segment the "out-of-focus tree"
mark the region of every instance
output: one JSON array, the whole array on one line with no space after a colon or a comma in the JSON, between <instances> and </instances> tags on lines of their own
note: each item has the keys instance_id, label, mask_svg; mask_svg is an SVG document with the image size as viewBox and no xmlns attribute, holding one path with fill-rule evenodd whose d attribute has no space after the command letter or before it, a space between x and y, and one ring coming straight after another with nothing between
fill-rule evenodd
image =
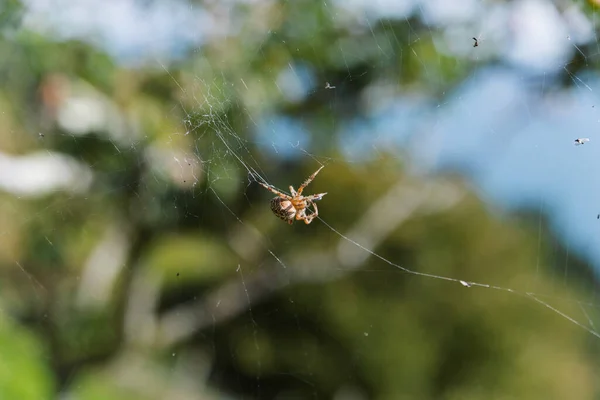
<instances>
[{"instance_id":1,"label":"out-of-focus tree","mask_svg":"<svg viewBox=\"0 0 600 400\"><path fill-rule=\"evenodd\" d=\"M389 151L362 163L344 162L340 144L348 141L344 127L355 121L367 121L369 93L384 93L378 102L407 92L434 97L453 88L478 65L440 52L435 45L438 32L415 14L406 20L383 19L368 25L351 13L340 15L324 1L261 1L224 6L214 1L200 4L229 30L208 36L204 44L173 65L128 68L120 66L102 51L81 41L57 41L25 29L3 36L0 99L1 195L0 290L2 362L0 398L51 398L54 392L77 399L336 398L427 398L468 399L491 398L592 398L597 395L597 339L543 305L555 306L568 315L580 315L580 303L561 300L593 295L595 281L588 267L571 256L572 281L554 280L556 255L537 243L548 243L525 218L496 219L456 176L416 179L405 172L406 154ZM319 206L323 221L288 226L270 214L269 193L253 181L264 178L277 187L298 186L320 163L328 165L306 190L329 193ZM311 147L287 157L269 148L287 128L303 132ZM14 0L0 14L1 32L14 25L22 6ZM461 283L408 273L404 270L465 280ZM502 288L467 287L470 281L496 284ZM551 294L542 299L531 292Z\"/></svg>"}]
</instances>

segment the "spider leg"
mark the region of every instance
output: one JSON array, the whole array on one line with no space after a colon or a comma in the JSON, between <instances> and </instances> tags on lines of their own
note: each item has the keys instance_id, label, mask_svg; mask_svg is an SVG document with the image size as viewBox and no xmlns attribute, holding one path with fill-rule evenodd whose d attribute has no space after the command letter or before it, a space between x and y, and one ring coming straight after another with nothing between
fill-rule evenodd
<instances>
[{"instance_id":1,"label":"spider leg","mask_svg":"<svg viewBox=\"0 0 600 400\"><path fill-rule=\"evenodd\" d=\"M313 207L314 211L310 214L311 220L316 217L318 216L318 209L317 204L311 201L310 204Z\"/></svg>"},{"instance_id":2,"label":"spider leg","mask_svg":"<svg viewBox=\"0 0 600 400\"><path fill-rule=\"evenodd\" d=\"M311 223L313 219L317 217L318 215L318 209L315 203L311 201L309 201L307 205L307 208L303 209L301 215L296 218L304 221L307 225ZM312 205L314 210L308 215L306 215L306 211L310 205Z\"/></svg>"},{"instance_id":3,"label":"spider leg","mask_svg":"<svg viewBox=\"0 0 600 400\"><path fill-rule=\"evenodd\" d=\"M304 198L308 201L312 202L321 200L327 193L326 191L325 193L313 194L314 195L305 196Z\"/></svg>"},{"instance_id":4,"label":"spider leg","mask_svg":"<svg viewBox=\"0 0 600 400\"><path fill-rule=\"evenodd\" d=\"M289 188L292 198L293 197L297 196L299 193L296 192L292 185L290 185Z\"/></svg>"},{"instance_id":5,"label":"spider leg","mask_svg":"<svg viewBox=\"0 0 600 400\"><path fill-rule=\"evenodd\" d=\"M323 165L315 172L306 179L298 189L297 194L297 195L301 195L302 192L306 186L312 182L312 181L317 175L320 171L320 170L324 168L324 165Z\"/></svg>"},{"instance_id":6,"label":"spider leg","mask_svg":"<svg viewBox=\"0 0 600 400\"><path fill-rule=\"evenodd\" d=\"M305 209L303 209L296 213L295 219L298 220L303 220L305 221L307 217L306 214Z\"/></svg>"},{"instance_id":7,"label":"spider leg","mask_svg":"<svg viewBox=\"0 0 600 400\"><path fill-rule=\"evenodd\" d=\"M305 223L306 225L307 223L307 225L311 223L313 218L312 218L309 216L304 216L306 217L302 218Z\"/></svg>"},{"instance_id":8,"label":"spider leg","mask_svg":"<svg viewBox=\"0 0 600 400\"><path fill-rule=\"evenodd\" d=\"M256 182L258 183L266 189L270 191L278 196L287 200L291 200L291 197L283 193L276 189L261 182Z\"/></svg>"}]
</instances>

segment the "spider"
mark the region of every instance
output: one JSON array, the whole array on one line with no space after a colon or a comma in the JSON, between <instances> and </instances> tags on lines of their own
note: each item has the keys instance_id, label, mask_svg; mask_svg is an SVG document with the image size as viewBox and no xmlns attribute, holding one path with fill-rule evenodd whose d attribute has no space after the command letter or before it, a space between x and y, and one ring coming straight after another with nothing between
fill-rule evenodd
<instances>
[{"instance_id":1,"label":"spider","mask_svg":"<svg viewBox=\"0 0 600 400\"><path fill-rule=\"evenodd\" d=\"M305 196L301 195L303 191L312 181L324 166L321 166L318 170L308 177L300 186L297 191L291 186L289 187L291 196L283 193L277 189L261 182L259 184L268 190L277 195L277 197L273 198L270 203L271 209L276 216L290 224L297 220L303 220L306 224L310 224L314 218L318 216L318 209L315 203L328 193L322 193ZM312 204L314 211L307 215L307 211Z\"/></svg>"}]
</instances>

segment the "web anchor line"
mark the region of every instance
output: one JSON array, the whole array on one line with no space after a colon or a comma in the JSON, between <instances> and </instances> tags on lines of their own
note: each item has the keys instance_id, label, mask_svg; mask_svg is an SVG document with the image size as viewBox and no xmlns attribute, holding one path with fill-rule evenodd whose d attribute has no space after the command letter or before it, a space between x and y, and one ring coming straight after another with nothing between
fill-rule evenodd
<instances>
[{"instance_id":1,"label":"web anchor line","mask_svg":"<svg viewBox=\"0 0 600 400\"><path fill-rule=\"evenodd\" d=\"M600 333L593 329L593 323L591 328L573 318L542 300L539 297L544 295L531 292L523 292L509 288L495 285L469 281L449 277L445 276L426 273L412 270L397 264L378 254L340 232L322 219L318 217L321 222L331 230L345 240L353 244L369 254L394 267L406 273L419 276L458 283L467 288L474 287L478 287L492 289L515 294L529 298L552 311L567 320L583 329L594 336L600 339ZM576 303L582 305L577 300Z\"/></svg>"}]
</instances>

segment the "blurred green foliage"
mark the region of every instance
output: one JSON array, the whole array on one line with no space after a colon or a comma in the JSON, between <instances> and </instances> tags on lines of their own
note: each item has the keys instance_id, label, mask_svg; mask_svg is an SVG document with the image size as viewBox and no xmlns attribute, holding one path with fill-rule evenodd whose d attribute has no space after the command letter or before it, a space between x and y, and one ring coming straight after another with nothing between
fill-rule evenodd
<instances>
[{"instance_id":1,"label":"blurred green foliage","mask_svg":"<svg viewBox=\"0 0 600 400\"><path fill-rule=\"evenodd\" d=\"M571 279L562 278L562 250L545 226L540 237L530 215L498 218L454 176L416 180L404 174L405 156L391 151L359 164L345 161L339 148L345 123L365 116L361 96L368 87L382 82L396 92L415 91L436 97L453 88L480 65L441 53L434 42L441 33L414 16L407 20L382 20L370 27L349 14L338 20L327 1L281 1L234 5L230 14L237 28L225 36L214 35L178 63L132 68L120 66L99 49L80 41L57 41L24 28L15 31L24 8L14 0L0 5L0 30L5 33L1 40L0 149L13 157L47 153L71 156L70 171L90 171L90 185L75 191L86 179L77 174L68 186L36 197L1 192L0 289L0 399L114 399L299 398L454 399L507 398L582 399L598 397L598 339L537 302L536 298L581 321L581 304L563 299L593 299L596 283L588 266L570 255ZM288 226L272 216L267 203L271 195L253 182L260 175L279 188L296 185L317 168L317 160L328 165L306 191L329 193L319 206L324 221ZM286 117L310 132L311 146L300 157L284 158L257 136L258 123L270 116ZM283 71L309 65L318 85L300 100L293 100L277 83ZM415 271L501 286L517 292L471 286L404 273L402 267ZM370 255L337 233L359 242L394 265ZM375 232L391 220L397 221L379 239ZM418 193L415 209L399 215ZM426 196L430 184L446 187ZM326 81L336 85L335 91L321 89ZM527 291L548 294L545 298L527 296ZM583 309L593 317L593 307Z\"/></svg>"}]
</instances>

